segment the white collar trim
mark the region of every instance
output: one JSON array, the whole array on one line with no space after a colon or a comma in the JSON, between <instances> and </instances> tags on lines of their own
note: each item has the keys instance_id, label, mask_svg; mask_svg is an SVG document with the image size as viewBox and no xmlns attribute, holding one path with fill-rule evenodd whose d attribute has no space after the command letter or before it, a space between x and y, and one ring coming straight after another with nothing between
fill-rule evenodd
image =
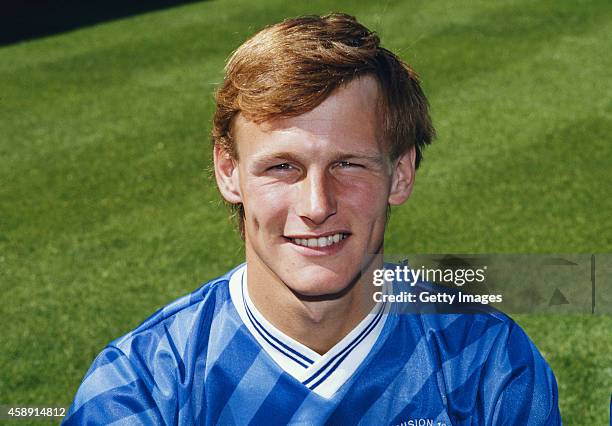
<instances>
[{"instance_id":1,"label":"white collar trim","mask_svg":"<svg viewBox=\"0 0 612 426\"><path fill-rule=\"evenodd\" d=\"M246 264L235 270L230 279L229 285L231 299L243 322L251 334L268 354L282 369L311 390L322 397L329 398L351 377L367 356L378 338L384 326L389 308L389 304L377 304L367 316L346 336L326 353L321 355L283 333L270 323L257 309L249 297L247 282L247 269Z\"/></svg>"}]
</instances>

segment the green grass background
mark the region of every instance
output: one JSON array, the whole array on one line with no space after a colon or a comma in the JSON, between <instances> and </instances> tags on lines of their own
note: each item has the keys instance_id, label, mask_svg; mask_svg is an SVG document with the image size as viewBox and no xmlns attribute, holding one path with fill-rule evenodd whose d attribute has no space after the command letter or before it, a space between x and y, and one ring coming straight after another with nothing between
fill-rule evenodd
<instances>
[{"instance_id":1,"label":"green grass background","mask_svg":"<svg viewBox=\"0 0 612 426\"><path fill-rule=\"evenodd\" d=\"M208 176L210 161L209 129L213 110L212 92L221 80L224 60L246 37L267 24L298 14L343 11L353 14L380 34L383 44L412 64L422 77L439 137L426 152L411 200L392 214L385 247L389 253L548 253L612 252L611 214L612 210L612 75L612 6L609 1L350 1L319 1L295 4L277 0L253 1L230 0L199 3L110 22L55 36L0 48L0 318L0 404L67 405L95 355L111 340L129 331L161 306L227 270L243 258L240 242ZM561 412L566 425L606 425L612 384L612 318L604 315L533 315L516 317L550 363L559 382Z\"/></svg>"}]
</instances>

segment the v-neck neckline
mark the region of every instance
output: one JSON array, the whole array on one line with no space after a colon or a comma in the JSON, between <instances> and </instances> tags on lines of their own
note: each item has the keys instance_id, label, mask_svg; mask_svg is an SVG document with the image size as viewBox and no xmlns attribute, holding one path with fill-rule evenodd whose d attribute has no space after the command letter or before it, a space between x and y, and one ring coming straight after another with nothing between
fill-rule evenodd
<instances>
[{"instance_id":1,"label":"v-neck neckline","mask_svg":"<svg viewBox=\"0 0 612 426\"><path fill-rule=\"evenodd\" d=\"M284 371L313 392L325 398L331 398L341 386L349 380L366 358L379 337L387 319L389 308L389 303L377 303L356 327L324 354L319 354L282 332L267 320L256 308L249 296L247 281L247 267L245 263L235 271L230 278L229 284L231 300L246 328L271 359Z\"/></svg>"}]
</instances>

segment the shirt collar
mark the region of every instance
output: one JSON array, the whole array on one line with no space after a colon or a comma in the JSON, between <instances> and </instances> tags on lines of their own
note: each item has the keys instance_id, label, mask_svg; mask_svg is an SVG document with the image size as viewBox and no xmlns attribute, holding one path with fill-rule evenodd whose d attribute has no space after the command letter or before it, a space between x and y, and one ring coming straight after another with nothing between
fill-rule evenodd
<instances>
[{"instance_id":1,"label":"shirt collar","mask_svg":"<svg viewBox=\"0 0 612 426\"><path fill-rule=\"evenodd\" d=\"M375 305L368 315L349 333L327 352L321 355L283 333L268 321L257 309L249 297L247 281L247 268L246 264L234 271L230 279L230 293L232 301L241 319L251 334L267 354L278 364L280 368L314 392L329 399L351 377L367 356L378 338L386 321L389 305L383 303Z\"/></svg>"}]
</instances>

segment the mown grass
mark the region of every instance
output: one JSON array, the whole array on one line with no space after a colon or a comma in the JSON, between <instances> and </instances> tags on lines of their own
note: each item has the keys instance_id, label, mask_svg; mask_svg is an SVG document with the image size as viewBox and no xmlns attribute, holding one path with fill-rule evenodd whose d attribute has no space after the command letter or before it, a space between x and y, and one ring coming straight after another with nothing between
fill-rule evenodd
<instances>
[{"instance_id":1,"label":"mown grass","mask_svg":"<svg viewBox=\"0 0 612 426\"><path fill-rule=\"evenodd\" d=\"M386 47L399 52L420 74L430 101L439 137L427 151L409 204L393 211L387 239L388 253L482 253L611 252L612 244L610 228L612 160L612 90L609 76L612 60L606 53L612 33L612 9L607 1L428 2L315 2L288 5L280 1L250 2L235 0L199 3L125 19L0 49L0 276L2 331L0 335L0 404L67 405L93 358L108 341L125 333L158 308L221 273L242 260L241 244L207 174L210 163L209 129L213 109L212 92L221 79L224 60L248 35L265 25L289 16L338 10L354 14L380 34ZM533 314L517 318L552 365L559 383L561 409L565 424L606 424L612 381L612 319L608 316L554 316Z\"/></svg>"}]
</instances>

